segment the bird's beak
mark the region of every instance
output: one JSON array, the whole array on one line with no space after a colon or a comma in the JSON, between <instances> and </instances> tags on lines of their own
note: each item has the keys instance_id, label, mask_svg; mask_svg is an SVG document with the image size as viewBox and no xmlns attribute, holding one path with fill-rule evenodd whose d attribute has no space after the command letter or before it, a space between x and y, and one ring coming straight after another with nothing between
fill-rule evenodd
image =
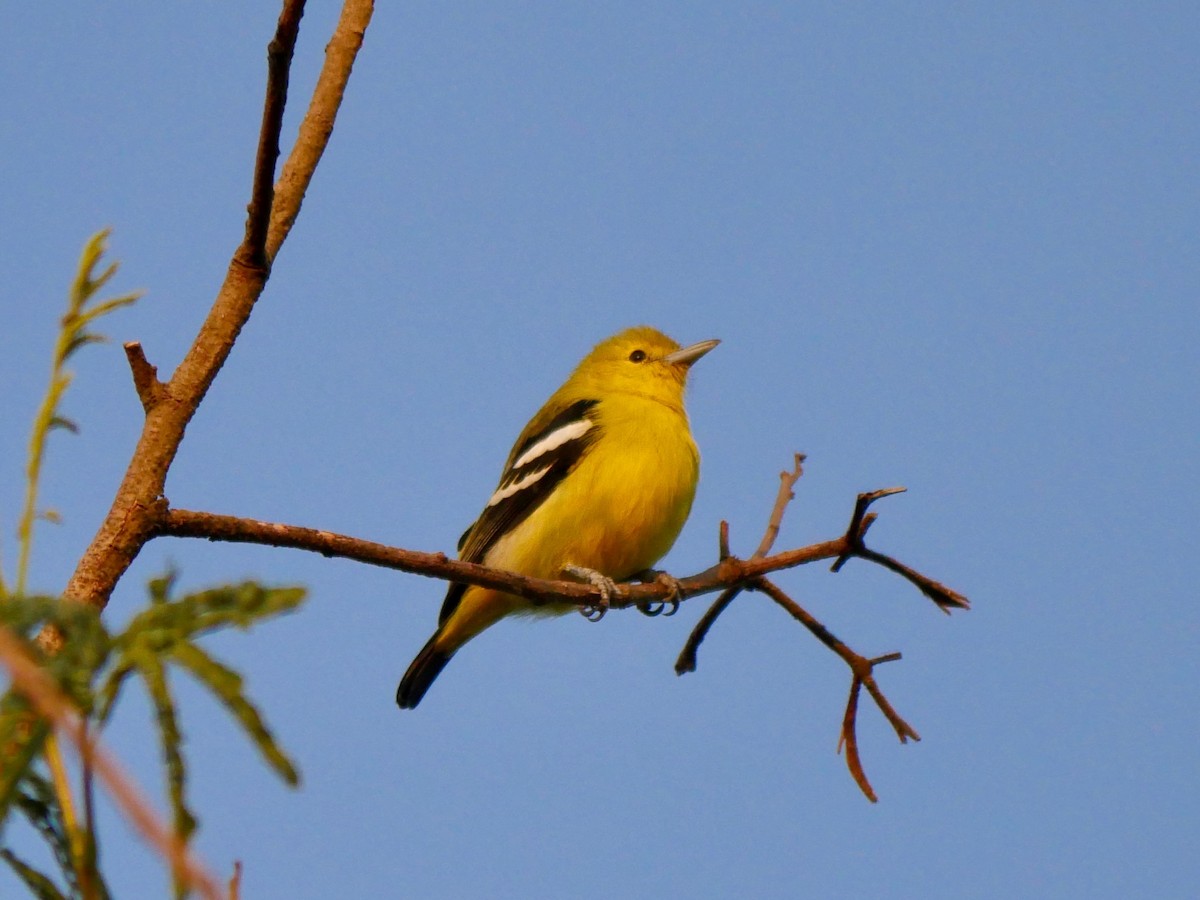
<instances>
[{"instance_id":1,"label":"bird's beak","mask_svg":"<svg viewBox=\"0 0 1200 900\"><path fill-rule=\"evenodd\" d=\"M664 356L662 360L670 364L675 364L689 367L695 362L719 344L720 340L715 339L704 341L682 348Z\"/></svg>"}]
</instances>

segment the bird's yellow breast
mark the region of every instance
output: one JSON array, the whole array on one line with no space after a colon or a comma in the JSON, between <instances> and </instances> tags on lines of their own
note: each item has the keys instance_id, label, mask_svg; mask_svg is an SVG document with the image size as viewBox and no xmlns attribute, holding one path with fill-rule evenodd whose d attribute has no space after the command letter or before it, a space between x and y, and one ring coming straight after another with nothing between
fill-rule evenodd
<instances>
[{"instance_id":1,"label":"bird's yellow breast","mask_svg":"<svg viewBox=\"0 0 1200 900\"><path fill-rule=\"evenodd\" d=\"M587 567L620 581L652 566L671 548L690 512L698 476L699 455L682 409L648 398L625 395L602 402L596 412L602 436L545 502L510 534L499 540L486 557L486 563L537 577L559 579L565 564Z\"/></svg>"}]
</instances>

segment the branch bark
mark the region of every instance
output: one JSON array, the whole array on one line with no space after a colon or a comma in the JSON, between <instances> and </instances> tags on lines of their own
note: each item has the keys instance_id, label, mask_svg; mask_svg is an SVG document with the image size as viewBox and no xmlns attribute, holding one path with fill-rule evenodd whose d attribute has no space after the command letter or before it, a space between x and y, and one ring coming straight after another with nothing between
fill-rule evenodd
<instances>
[{"instance_id":1,"label":"branch bark","mask_svg":"<svg viewBox=\"0 0 1200 900\"><path fill-rule=\"evenodd\" d=\"M215 541L258 544L297 549L450 581L500 589L541 604L567 601L581 605L600 602L600 591L591 585L570 581L544 580L449 558L446 554L409 550L323 530L219 514L169 508L164 499L150 513L155 522L154 535L199 538ZM671 583L620 584L608 607L629 608L672 599L677 584L681 600L725 588L740 590L770 573L822 560L861 555L865 551L882 557L862 546L860 537L847 534L839 538L748 560L728 556L709 569ZM908 579L919 585L933 580L905 566ZM944 588L957 598L955 606L967 608L967 599Z\"/></svg>"},{"instance_id":2,"label":"branch bark","mask_svg":"<svg viewBox=\"0 0 1200 900\"><path fill-rule=\"evenodd\" d=\"M166 477L191 419L233 347L267 282L270 266L289 231L329 137L351 68L373 9L372 0L347 0L327 51L325 65L300 130L300 136L277 186L272 183L287 88L287 75L304 6L303 0L285 0L269 55L268 82L245 237L232 258L218 295L192 346L168 382L153 390L146 390L152 368L140 352L130 358L138 391L146 410L143 431L109 511L66 586L64 595L103 609L116 584L153 534L158 523L153 511L164 490ZM60 639L50 630L39 637L46 649L55 650Z\"/></svg>"},{"instance_id":3,"label":"branch bark","mask_svg":"<svg viewBox=\"0 0 1200 900\"><path fill-rule=\"evenodd\" d=\"M878 800L862 765L856 734L858 699L864 686L903 742L920 740L918 733L894 710L872 676L875 665L900 659L899 652L869 659L854 651L765 576L771 573L824 559L834 559L834 572L854 556L875 562L909 580L946 612L953 608L969 608L966 598L907 566L866 547L865 535L877 516L869 507L881 498L902 492L904 488L891 488L859 494L846 532L840 538L770 555L797 480L801 477L804 456L796 453L793 471L780 474L780 487L762 540L752 557L744 561L729 554L728 523L720 522L719 561L706 571L682 579L660 578L650 583L617 585L616 595L606 599L606 608L635 607L645 611L654 603L678 603L690 597L721 590L721 594L694 627L675 665L677 675L695 670L699 646L718 617L744 589L765 593L845 662L852 671L852 681L837 748L845 748L849 772L870 802ZM164 498L153 509L154 535L197 538L295 548L441 579L503 590L526 598L537 604L570 601L584 610L597 608L602 599L598 587L569 581L547 581L448 558L445 554L411 551L321 530L210 513L171 509Z\"/></svg>"}]
</instances>

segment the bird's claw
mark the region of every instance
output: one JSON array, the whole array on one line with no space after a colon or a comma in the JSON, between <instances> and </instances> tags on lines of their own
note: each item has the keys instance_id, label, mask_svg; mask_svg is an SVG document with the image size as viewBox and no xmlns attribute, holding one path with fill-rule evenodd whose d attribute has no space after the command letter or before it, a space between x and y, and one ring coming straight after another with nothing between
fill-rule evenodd
<instances>
[{"instance_id":1,"label":"bird's claw","mask_svg":"<svg viewBox=\"0 0 1200 900\"><path fill-rule=\"evenodd\" d=\"M666 600L649 601L643 604L638 604L637 609L644 615L651 617L656 617L660 615L671 616L677 612L684 595L682 584L667 572L651 569L641 573L638 577L644 583L654 583L664 585L670 589L670 593Z\"/></svg>"},{"instance_id":2,"label":"bird's claw","mask_svg":"<svg viewBox=\"0 0 1200 900\"><path fill-rule=\"evenodd\" d=\"M564 572L590 584L600 592L600 600L596 603L589 602L582 604L579 608L580 613L591 622L596 622L602 619L610 607L612 598L617 594L618 590L616 583L610 578L597 571L585 567L568 564L563 567Z\"/></svg>"},{"instance_id":3,"label":"bird's claw","mask_svg":"<svg viewBox=\"0 0 1200 900\"><path fill-rule=\"evenodd\" d=\"M602 604L595 605L589 604L585 604L579 607L579 611L589 622L598 622L604 617L607 611L607 607Z\"/></svg>"}]
</instances>

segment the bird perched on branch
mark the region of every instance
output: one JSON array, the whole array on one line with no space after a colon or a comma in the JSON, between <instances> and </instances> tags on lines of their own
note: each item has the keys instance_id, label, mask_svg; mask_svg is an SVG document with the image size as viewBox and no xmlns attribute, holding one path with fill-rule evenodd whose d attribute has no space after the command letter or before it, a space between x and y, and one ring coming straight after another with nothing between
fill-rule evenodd
<instances>
[{"instance_id":1,"label":"bird perched on branch","mask_svg":"<svg viewBox=\"0 0 1200 900\"><path fill-rule=\"evenodd\" d=\"M711 339L684 348L653 328L636 326L597 344L522 431L506 462L498 486L477 520L465 532L458 545L460 559L552 581L569 574L593 582L606 597L614 583L644 573L671 548L688 517L698 480L699 458L684 407L684 390L690 366L720 342ZM569 602L536 606L524 598L489 588L451 584L442 607L437 630L410 665L398 687L396 698L400 708L414 708L452 657L466 642L508 614L560 614L577 607Z\"/></svg>"}]
</instances>

